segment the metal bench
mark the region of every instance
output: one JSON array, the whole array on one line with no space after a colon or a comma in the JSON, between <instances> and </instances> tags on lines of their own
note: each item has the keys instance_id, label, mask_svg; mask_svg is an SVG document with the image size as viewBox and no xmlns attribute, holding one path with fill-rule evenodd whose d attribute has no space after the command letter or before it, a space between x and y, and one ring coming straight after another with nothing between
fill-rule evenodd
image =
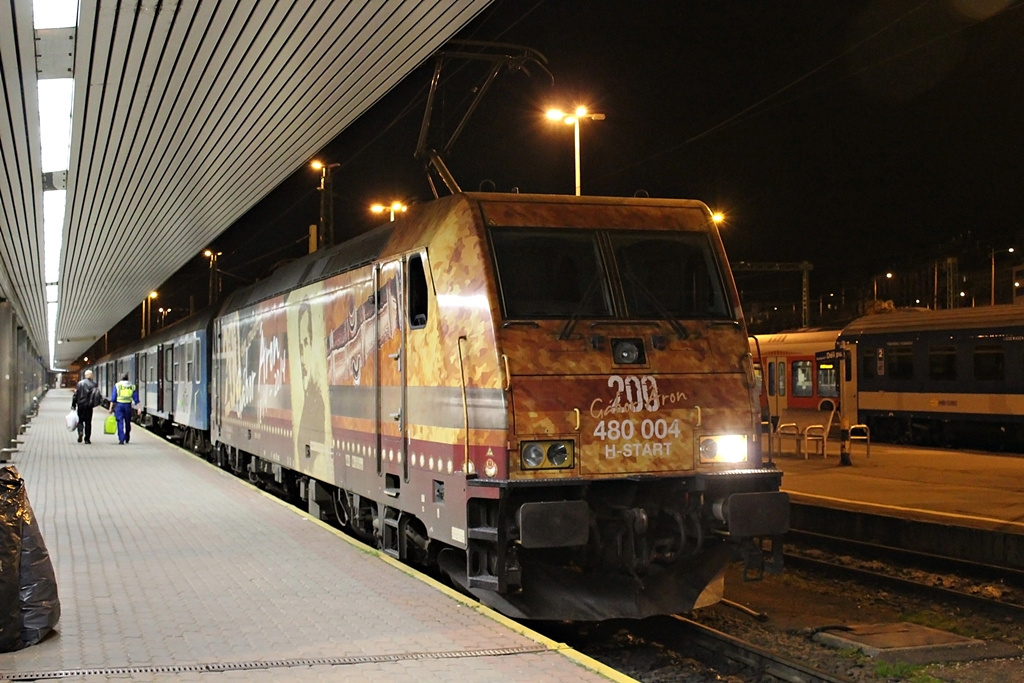
<instances>
[{"instance_id":1,"label":"metal bench","mask_svg":"<svg viewBox=\"0 0 1024 683\"><path fill-rule=\"evenodd\" d=\"M783 454L785 441L788 437L793 439L796 453L799 456L801 448L800 444L802 437L797 423L783 423L778 426L776 433L779 450L779 454Z\"/></svg>"},{"instance_id":2,"label":"metal bench","mask_svg":"<svg viewBox=\"0 0 1024 683\"><path fill-rule=\"evenodd\" d=\"M818 444L820 444L820 453L823 458L827 457L826 445L827 431L824 425L817 424L808 426L803 430L802 437L804 452L804 458L808 459L811 449L811 445L815 444L814 450L817 454L818 448Z\"/></svg>"},{"instance_id":3,"label":"metal bench","mask_svg":"<svg viewBox=\"0 0 1024 683\"><path fill-rule=\"evenodd\" d=\"M849 433L849 437L851 444L851 451L853 441L864 441L866 446L866 457L870 458L870 430L868 426L864 424L855 424L850 427Z\"/></svg>"}]
</instances>

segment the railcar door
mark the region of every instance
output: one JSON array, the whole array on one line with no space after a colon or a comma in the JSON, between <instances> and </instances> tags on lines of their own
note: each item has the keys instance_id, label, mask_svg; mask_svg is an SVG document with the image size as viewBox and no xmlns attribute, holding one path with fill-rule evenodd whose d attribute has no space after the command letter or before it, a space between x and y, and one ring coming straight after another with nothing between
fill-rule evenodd
<instances>
[{"instance_id":1,"label":"railcar door","mask_svg":"<svg viewBox=\"0 0 1024 683\"><path fill-rule=\"evenodd\" d=\"M164 344L157 345L156 361L157 411L162 413L166 411L166 407L164 401Z\"/></svg>"},{"instance_id":2,"label":"railcar door","mask_svg":"<svg viewBox=\"0 0 1024 683\"><path fill-rule=\"evenodd\" d=\"M208 341L210 348L209 356L211 365L209 377L210 383L210 421L211 441L216 443L220 435L222 414L221 407L223 399L223 384L221 374L223 363L222 349L220 341L222 337L221 321L217 318L213 325L213 332Z\"/></svg>"},{"instance_id":3,"label":"railcar door","mask_svg":"<svg viewBox=\"0 0 1024 683\"><path fill-rule=\"evenodd\" d=\"M782 355L769 354L763 357L767 399L770 416L774 428L778 427L781 415L787 410L787 385L788 367L787 358Z\"/></svg>"},{"instance_id":4,"label":"railcar door","mask_svg":"<svg viewBox=\"0 0 1024 683\"><path fill-rule=\"evenodd\" d=\"M140 400L140 409L145 412L148 409L152 408L152 404L148 401L148 383L149 379L148 370L148 353L142 352L137 355L137 361L138 375L135 380Z\"/></svg>"},{"instance_id":5,"label":"railcar door","mask_svg":"<svg viewBox=\"0 0 1024 683\"><path fill-rule=\"evenodd\" d=\"M133 354L131 363L133 370L128 377L135 385L139 395L140 405L141 410L145 411L145 390L147 378L145 372L145 352Z\"/></svg>"},{"instance_id":6,"label":"railcar door","mask_svg":"<svg viewBox=\"0 0 1024 683\"><path fill-rule=\"evenodd\" d=\"M173 363L173 344L166 344L163 349L162 373L163 381L161 392L161 400L164 411L168 413L174 413L173 392L175 379L174 374L175 367Z\"/></svg>"},{"instance_id":7,"label":"railcar door","mask_svg":"<svg viewBox=\"0 0 1024 683\"><path fill-rule=\"evenodd\" d=\"M398 495L400 481L392 479L396 470L400 467L402 480L407 480L409 469L405 436L406 426L406 376L404 303L403 260L381 263L375 270L376 344L376 372L377 474L385 474L385 489L392 495Z\"/></svg>"},{"instance_id":8,"label":"railcar door","mask_svg":"<svg viewBox=\"0 0 1024 683\"><path fill-rule=\"evenodd\" d=\"M858 412L859 408L858 401L858 377L860 358L858 358L858 345L854 342L840 342L841 357L840 362L840 405L841 415L848 420L851 425L860 423Z\"/></svg>"}]
</instances>

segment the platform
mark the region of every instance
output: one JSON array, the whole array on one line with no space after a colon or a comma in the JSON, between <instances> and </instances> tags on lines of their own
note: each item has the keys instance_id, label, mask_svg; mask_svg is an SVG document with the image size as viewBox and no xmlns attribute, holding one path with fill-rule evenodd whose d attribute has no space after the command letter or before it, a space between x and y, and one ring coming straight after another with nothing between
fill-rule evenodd
<instances>
[{"instance_id":1,"label":"platform","mask_svg":"<svg viewBox=\"0 0 1024 683\"><path fill-rule=\"evenodd\" d=\"M506 681L551 681L630 680L611 669L467 599L136 426L127 446L102 433L103 411L94 415L92 444L79 443L63 424L72 392L58 389L48 392L11 462L22 476L55 569L63 614L55 632L35 646L0 656L0 681L34 679L169 681L271 680Z\"/></svg>"},{"instance_id":2,"label":"platform","mask_svg":"<svg viewBox=\"0 0 1024 683\"><path fill-rule=\"evenodd\" d=\"M828 456L775 455L774 461L783 472L782 487L796 504L801 502L829 507L868 509L881 515L1017 534L1024 534L1024 456L871 443L869 457L863 444L855 442L851 450L851 466L839 466L838 444L830 444Z\"/></svg>"}]
</instances>

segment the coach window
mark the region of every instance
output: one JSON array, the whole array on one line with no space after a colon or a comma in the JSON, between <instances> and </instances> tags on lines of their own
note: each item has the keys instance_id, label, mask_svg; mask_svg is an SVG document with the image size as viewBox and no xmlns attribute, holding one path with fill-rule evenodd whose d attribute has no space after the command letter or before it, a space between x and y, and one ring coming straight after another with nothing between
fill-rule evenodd
<instances>
[{"instance_id":1,"label":"coach window","mask_svg":"<svg viewBox=\"0 0 1024 683\"><path fill-rule=\"evenodd\" d=\"M895 380L908 380L913 378L914 371L913 358L913 348L910 344L905 346L892 346L887 348L887 353L886 372L889 378Z\"/></svg>"},{"instance_id":2,"label":"coach window","mask_svg":"<svg viewBox=\"0 0 1024 683\"><path fill-rule=\"evenodd\" d=\"M813 396L812 362L808 360L802 360L798 361L793 361L791 365L792 379L792 395L795 397L809 397Z\"/></svg>"},{"instance_id":3,"label":"coach window","mask_svg":"<svg viewBox=\"0 0 1024 683\"><path fill-rule=\"evenodd\" d=\"M957 379L956 350L955 346L933 346L929 348L928 362L929 366L929 379L937 381L949 381Z\"/></svg>"},{"instance_id":4,"label":"coach window","mask_svg":"<svg viewBox=\"0 0 1024 683\"><path fill-rule=\"evenodd\" d=\"M425 327L428 319L428 289L422 257L419 253L409 257L407 270L408 292L408 317L411 329L419 329Z\"/></svg>"},{"instance_id":5,"label":"coach window","mask_svg":"<svg viewBox=\"0 0 1024 683\"><path fill-rule=\"evenodd\" d=\"M839 396L838 381L838 372L834 363L821 363L818 368L818 396L832 398Z\"/></svg>"},{"instance_id":6,"label":"coach window","mask_svg":"<svg viewBox=\"0 0 1024 683\"><path fill-rule=\"evenodd\" d=\"M769 396L775 396L776 378L776 371L775 362L768 362L768 383L767 392Z\"/></svg>"},{"instance_id":7,"label":"coach window","mask_svg":"<svg viewBox=\"0 0 1024 683\"><path fill-rule=\"evenodd\" d=\"M779 396L786 396L786 364L783 360L778 363L778 383L777 392Z\"/></svg>"},{"instance_id":8,"label":"coach window","mask_svg":"<svg viewBox=\"0 0 1024 683\"><path fill-rule=\"evenodd\" d=\"M998 345L977 345L974 350L974 374L975 380L984 381L1000 381L1004 379L1005 368L1003 347Z\"/></svg>"}]
</instances>

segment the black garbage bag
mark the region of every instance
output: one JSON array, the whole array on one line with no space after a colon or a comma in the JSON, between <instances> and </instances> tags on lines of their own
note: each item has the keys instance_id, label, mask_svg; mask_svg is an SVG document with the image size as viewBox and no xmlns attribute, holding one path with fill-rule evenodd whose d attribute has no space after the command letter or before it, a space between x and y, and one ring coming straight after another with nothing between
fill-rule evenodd
<instances>
[{"instance_id":1,"label":"black garbage bag","mask_svg":"<svg viewBox=\"0 0 1024 683\"><path fill-rule=\"evenodd\" d=\"M18 576L18 597L16 601L19 614L18 645L12 649L34 645L44 638L56 626L60 616L60 606L54 570L37 521L30 504L23 483L14 466L0 468L0 482L18 482L17 520L13 526L17 527L20 520L20 546Z\"/></svg>"},{"instance_id":2,"label":"black garbage bag","mask_svg":"<svg viewBox=\"0 0 1024 683\"><path fill-rule=\"evenodd\" d=\"M0 652L9 652L21 648L20 572L23 487L23 481L16 476L12 479L8 476L8 467L0 469Z\"/></svg>"}]
</instances>

